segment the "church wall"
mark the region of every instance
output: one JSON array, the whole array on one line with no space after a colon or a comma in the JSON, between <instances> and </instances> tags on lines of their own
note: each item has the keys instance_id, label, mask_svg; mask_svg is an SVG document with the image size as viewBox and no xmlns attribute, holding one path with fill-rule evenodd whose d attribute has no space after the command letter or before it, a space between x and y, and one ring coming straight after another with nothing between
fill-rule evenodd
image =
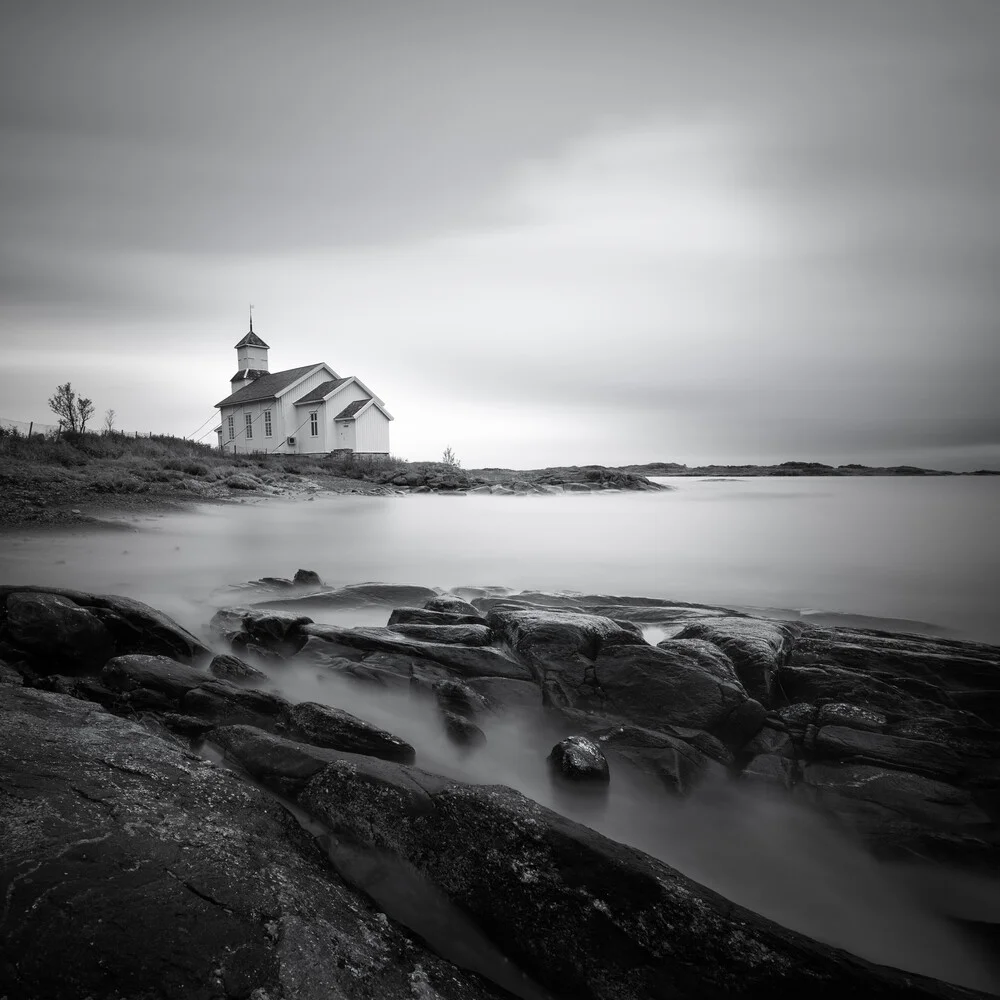
<instances>
[{"instance_id":1,"label":"church wall","mask_svg":"<svg viewBox=\"0 0 1000 1000\"><path fill-rule=\"evenodd\" d=\"M356 419L356 441L355 450L359 453L388 454L390 450L389 445L389 426L390 422L378 408L373 405Z\"/></svg>"}]
</instances>

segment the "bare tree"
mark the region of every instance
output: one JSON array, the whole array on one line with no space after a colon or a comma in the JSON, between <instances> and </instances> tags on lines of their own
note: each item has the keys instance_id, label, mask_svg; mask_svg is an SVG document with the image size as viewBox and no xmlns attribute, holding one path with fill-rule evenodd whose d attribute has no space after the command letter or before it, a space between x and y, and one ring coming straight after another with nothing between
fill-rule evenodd
<instances>
[{"instance_id":1,"label":"bare tree","mask_svg":"<svg viewBox=\"0 0 1000 1000\"><path fill-rule=\"evenodd\" d=\"M104 419L104 430L105 434L109 435L113 433L116 414L114 409L109 409L105 412Z\"/></svg>"},{"instance_id":2,"label":"bare tree","mask_svg":"<svg viewBox=\"0 0 1000 1000\"><path fill-rule=\"evenodd\" d=\"M457 468L461 466L461 462L456 457L450 445L445 448L442 459L443 464Z\"/></svg>"},{"instance_id":3,"label":"bare tree","mask_svg":"<svg viewBox=\"0 0 1000 1000\"><path fill-rule=\"evenodd\" d=\"M75 393L71 387L70 382L58 386L55 394L47 401L50 408L59 418L60 429L72 432L76 432L78 428L78 418Z\"/></svg>"},{"instance_id":4,"label":"bare tree","mask_svg":"<svg viewBox=\"0 0 1000 1000\"><path fill-rule=\"evenodd\" d=\"M93 402L87 398L79 397L76 402L78 430L81 434L85 431L87 422L92 418L95 412L95 408Z\"/></svg>"}]
</instances>

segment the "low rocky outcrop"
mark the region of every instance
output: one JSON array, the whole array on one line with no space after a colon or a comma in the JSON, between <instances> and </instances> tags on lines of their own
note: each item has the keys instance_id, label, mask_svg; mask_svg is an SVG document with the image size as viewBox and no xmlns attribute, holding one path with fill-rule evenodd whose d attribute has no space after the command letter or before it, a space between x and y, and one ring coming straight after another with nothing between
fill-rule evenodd
<instances>
[{"instance_id":1,"label":"low rocky outcrop","mask_svg":"<svg viewBox=\"0 0 1000 1000\"><path fill-rule=\"evenodd\" d=\"M404 607L392 609L388 621L389 626L400 624L445 625L463 625L467 624L478 625L483 624L483 617L474 608L472 613L439 611L423 608L414 608Z\"/></svg>"},{"instance_id":2,"label":"low rocky outcrop","mask_svg":"<svg viewBox=\"0 0 1000 1000\"><path fill-rule=\"evenodd\" d=\"M401 635L387 628L370 627L348 628L325 625L310 625L303 628L310 640L301 653L321 660L325 656L337 656L359 651L394 653L417 658L445 667L462 677L508 677L518 679L531 679L531 674L527 667L495 648L482 646L467 646L436 642L424 642Z\"/></svg>"},{"instance_id":3,"label":"low rocky outcrop","mask_svg":"<svg viewBox=\"0 0 1000 1000\"><path fill-rule=\"evenodd\" d=\"M509 995L442 959L405 932L334 872L316 844L275 800L236 775L90 703L45 692L0 685L0 799L0 883L7 887L0 929L0 995L11 998L102 997L280 998L387 998L442 997L459 1000Z\"/></svg>"},{"instance_id":4,"label":"low rocky outcrop","mask_svg":"<svg viewBox=\"0 0 1000 1000\"><path fill-rule=\"evenodd\" d=\"M290 610L314 608L327 609L339 608L390 607L418 604L438 596L437 592L426 587L372 583L354 585L285 598L277 598L259 602L254 606Z\"/></svg>"},{"instance_id":5,"label":"low rocky outcrop","mask_svg":"<svg viewBox=\"0 0 1000 1000\"><path fill-rule=\"evenodd\" d=\"M580 997L874 995L958 996L961 992L868 965L782 930L694 885L673 870L550 813L508 789L469 786L413 768L415 747L349 712L317 701L294 703L276 692L254 663L271 658L273 674L346 680L397 700L407 693L428 700L440 729L429 745L436 754L443 734L465 755L487 754L512 713L517 725L573 735L553 748L550 764L559 795L611 786L589 804L600 806L629 768L655 777L666 794L685 795L705 784L744 781L824 813L886 859L940 859L976 872L1000 873L1000 650L978 643L777 621L660 599L465 588L450 596L422 588L364 585L311 595L350 594L363 608L401 602L385 628L318 625L296 608L257 606L222 609L211 622L216 636L259 657L211 656L200 642L153 610L117 599L36 588L0 588L0 777L38 767L39 789L62 773L58 754L88 762L67 792L91 820L106 808L109 827L95 827L96 876L104 878L104 844L132 859L154 847L134 844L127 820L141 805L103 796L100 772L132 774L145 795L167 781L158 821L171 837L174 803L187 802L222 841L192 884L228 919L207 935L222 980L200 992L189 984L203 972L198 958L177 990L193 995L250 996L261 988L281 965L282 931L258 954L252 913L271 913L270 882L244 905L219 852L251 850L246 838L229 830L252 804L219 784L217 794L232 805L214 811L198 769L217 770L179 749L188 739L209 741L240 771L297 803L325 833L325 851L376 869L391 853L474 920L489 939L554 996ZM100 995L93 964L71 943L66 974L6 960L6 955L50 956L44 941L26 941L0 920L0 997L27 982L36 995ZM38 897L46 935L68 920L92 931L80 889L67 909L60 891ZM413 996L488 996L492 987L462 973L447 988L410 977ZM51 848L31 839L11 873L13 907L35 903L23 871ZM173 903L155 876L150 904L167 914ZM170 751L169 767L149 762L147 737ZM639 626L651 623L671 636L652 646ZM0 872L6 862L6 812L0 809ZM189 840L180 848L185 866L199 865ZM345 924L346 948L366 924ZM345 996L381 995L365 984ZM223 779L260 796L234 773ZM36 802L33 823L49 822Z\"/></svg>"},{"instance_id":6,"label":"low rocky outcrop","mask_svg":"<svg viewBox=\"0 0 1000 1000\"><path fill-rule=\"evenodd\" d=\"M97 595L63 589L5 585L0 587L0 652L10 663L19 662L32 672L42 674L99 669L107 659L115 655L138 653L169 656L187 664L210 659L211 653L201 641L164 614L136 600L112 595Z\"/></svg>"},{"instance_id":7,"label":"low rocky outcrop","mask_svg":"<svg viewBox=\"0 0 1000 1000\"><path fill-rule=\"evenodd\" d=\"M695 997L840 997L857 992L876 997L961 996L965 991L872 965L794 934L704 889L667 866L543 808L513 790L499 786L463 786L415 769L365 759L331 762L300 788L297 801L330 829L361 844L397 854L446 891L521 968L556 995L584 998Z\"/></svg>"},{"instance_id":8,"label":"low rocky outcrop","mask_svg":"<svg viewBox=\"0 0 1000 1000\"><path fill-rule=\"evenodd\" d=\"M267 674L257 669L236 656L228 654L217 654L209 664L209 671L216 677L236 683L250 683L260 685L269 681Z\"/></svg>"},{"instance_id":9,"label":"low rocky outcrop","mask_svg":"<svg viewBox=\"0 0 1000 1000\"><path fill-rule=\"evenodd\" d=\"M489 627L484 624L444 624L396 623L387 627L401 635L428 642L444 643L471 646L489 646L493 641L493 634Z\"/></svg>"}]
</instances>

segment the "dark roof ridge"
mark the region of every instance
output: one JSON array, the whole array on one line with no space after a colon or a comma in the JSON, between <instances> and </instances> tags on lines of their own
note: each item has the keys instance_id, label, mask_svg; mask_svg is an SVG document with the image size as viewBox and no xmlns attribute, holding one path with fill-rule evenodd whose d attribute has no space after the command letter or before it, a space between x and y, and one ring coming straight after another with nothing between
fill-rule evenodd
<instances>
[{"instance_id":1,"label":"dark roof ridge","mask_svg":"<svg viewBox=\"0 0 1000 1000\"><path fill-rule=\"evenodd\" d=\"M273 373L267 373L234 392L215 405L219 407L231 405L237 405L272 398L295 383L298 379L318 368L324 367L324 363L318 363Z\"/></svg>"}]
</instances>

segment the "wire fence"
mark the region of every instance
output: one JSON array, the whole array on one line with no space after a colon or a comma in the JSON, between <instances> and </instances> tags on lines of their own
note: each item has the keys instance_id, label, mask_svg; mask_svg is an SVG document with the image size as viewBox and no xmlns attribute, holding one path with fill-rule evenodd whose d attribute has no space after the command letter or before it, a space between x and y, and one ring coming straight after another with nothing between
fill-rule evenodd
<instances>
[{"instance_id":1,"label":"wire fence","mask_svg":"<svg viewBox=\"0 0 1000 1000\"><path fill-rule=\"evenodd\" d=\"M60 429L57 424L48 424L30 421L23 421L4 418L0 418L0 429L26 436L33 435L40 435L48 437L53 437L57 435Z\"/></svg>"}]
</instances>

